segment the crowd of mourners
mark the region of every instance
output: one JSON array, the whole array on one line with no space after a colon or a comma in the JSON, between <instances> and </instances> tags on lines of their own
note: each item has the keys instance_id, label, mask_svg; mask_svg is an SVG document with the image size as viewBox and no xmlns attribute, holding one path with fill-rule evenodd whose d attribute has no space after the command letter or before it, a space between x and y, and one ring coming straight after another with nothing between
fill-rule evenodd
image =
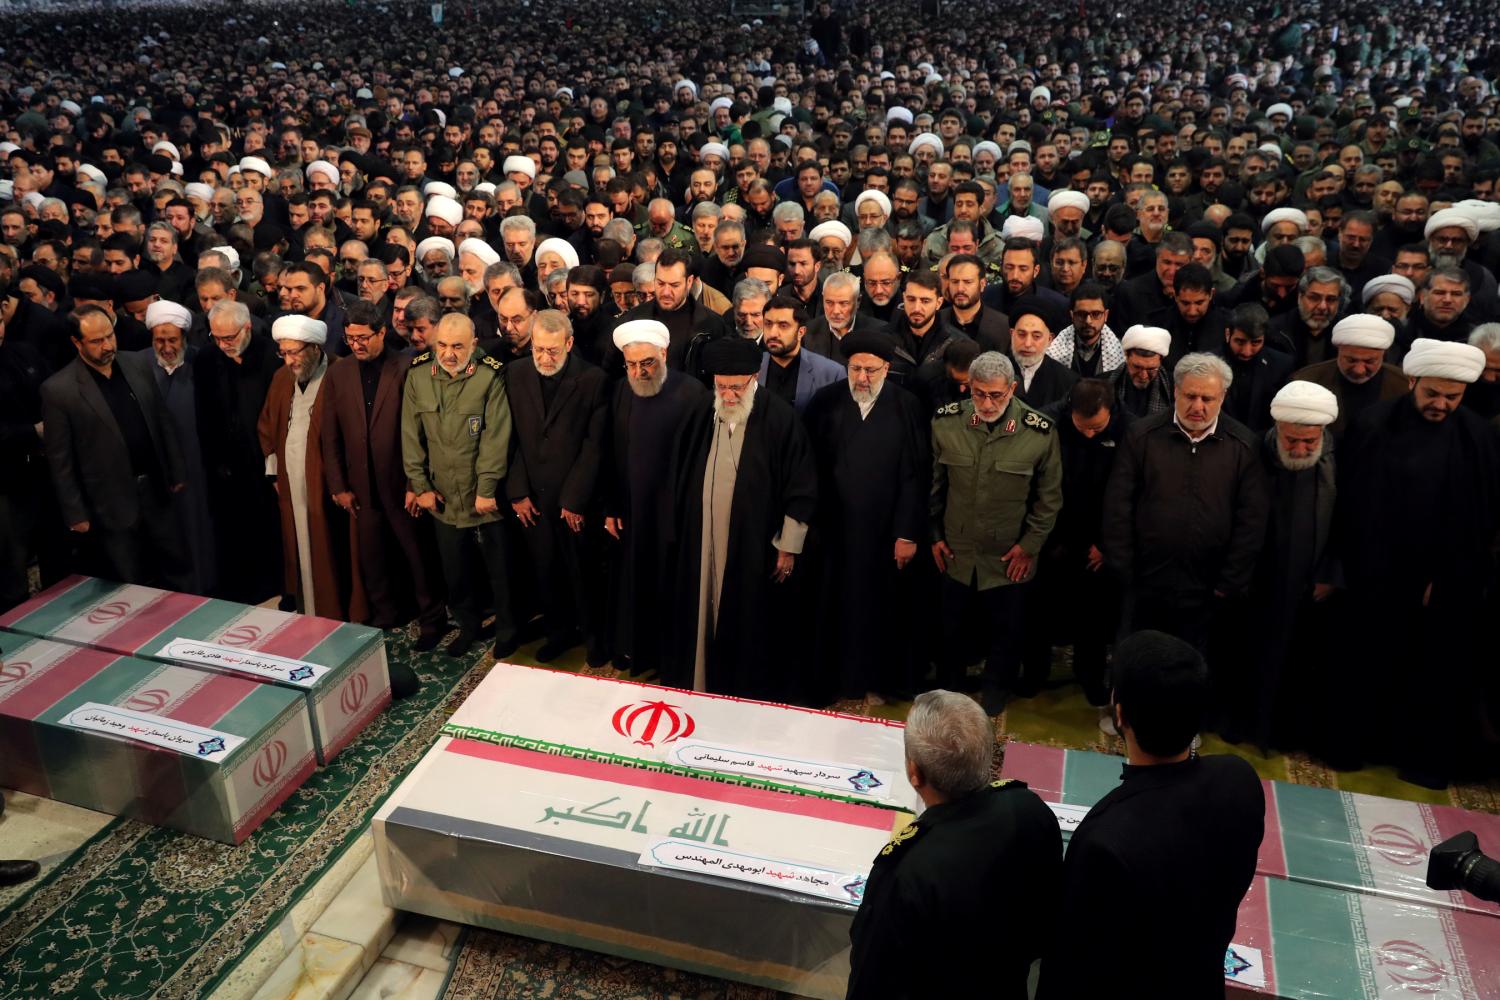
<instances>
[{"instance_id":1,"label":"crowd of mourners","mask_svg":"<svg viewBox=\"0 0 1500 1000\"><path fill-rule=\"evenodd\" d=\"M1493 638L1500 489L1500 66L1489 5L1316 4L844 5L752 19L690 3L351 3L109 6L7 12L0 74L0 608L76 572L412 631L417 648L461 655L483 640L502 658L534 638L544 663L582 645L588 661L674 686L816 706L903 699L933 687L973 691L988 714L1063 682L1058 650L1111 733L1109 658L1118 638L1148 628L1181 638L1207 658L1210 727L1234 743L1308 752L1340 769L1380 761L1433 788L1494 771L1500 703Z\"/></svg>"}]
</instances>

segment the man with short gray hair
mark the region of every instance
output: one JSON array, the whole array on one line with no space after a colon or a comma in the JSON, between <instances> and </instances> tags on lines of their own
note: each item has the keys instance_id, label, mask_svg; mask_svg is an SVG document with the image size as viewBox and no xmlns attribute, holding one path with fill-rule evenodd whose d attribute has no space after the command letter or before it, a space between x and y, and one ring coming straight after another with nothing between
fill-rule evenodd
<instances>
[{"instance_id":1,"label":"man with short gray hair","mask_svg":"<svg viewBox=\"0 0 1500 1000\"><path fill-rule=\"evenodd\" d=\"M1043 801L1020 781L991 779L995 727L983 710L964 694L934 689L916 697L905 728L906 777L926 806L920 817L898 832L876 857L851 932L849 999L972 995L976 983L985 983L986 995L1003 1000L1024 1000L1030 963L1040 955L1053 907L1052 896L1061 875L1062 844L1057 821ZM1027 914L1024 920L1004 921L996 915L993 900L1004 897L1011 912Z\"/></svg>"},{"instance_id":2,"label":"man with short gray hair","mask_svg":"<svg viewBox=\"0 0 1500 1000\"><path fill-rule=\"evenodd\" d=\"M1175 392L1174 409L1139 420L1128 433L1114 464L1105 498L1103 535L1106 564L1120 576L1132 599L1126 611L1128 632L1154 628L1177 636L1204 650L1216 611L1225 600L1244 595L1250 584L1266 527L1269 507L1267 476L1259 455L1259 442L1249 429L1221 411L1233 376L1227 362L1212 353L1185 354L1174 369Z\"/></svg>"}]
</instances>

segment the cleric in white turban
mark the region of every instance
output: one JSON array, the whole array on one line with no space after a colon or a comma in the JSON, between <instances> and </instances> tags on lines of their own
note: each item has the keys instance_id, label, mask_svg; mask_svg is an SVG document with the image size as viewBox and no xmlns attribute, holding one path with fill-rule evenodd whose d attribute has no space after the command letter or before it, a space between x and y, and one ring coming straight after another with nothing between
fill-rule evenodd
<instances>
[{"instance_id":1,"label":"cleric in white turban","mask_svg":"<svg viewBox=\"0 0 1500 1000\"><path fill-rule=\"evenodd\" d=\"M536 163L531 157L522 155L512 155L505 158L502 165L502 172L511 180L517 180L514 174L519 174L525 177L528 183L536 177Z\"/></svg>"},{"instance_id":2,"label":"cleric in white turban","mask_svg":"<svg viewBox=\"0 0 1500 1000\"><path fill-rule=\"evenodd\" d=\"M1290 242L1297 237L1308 234L1309 220L1305 213L1296 208L1279 208L1266 213L1261 224L1262 232L1275 241L1272 245L1279 245ZM1293 229L1276 229L1281 224L1289 224Z\"/></svg>"},{"instance_id":3,"label":"cleric in white turban","mask_svg":"<svg viewBox=\"0 0 1500 1000\"><path fill-rule=\"evenodd\" d=\"M295 341L323 346L327 341L327 324L322 321L296 314L286 314L273 321L271 332L274 341Z\"/></svg>"},{"instance_id":4,"label":"cleric in white turban","mask_svg":"<svg viewBox=\"0 0 1500 1000\"><path fill-rule=\"evenodd\" d=\"M1322 386L1309 381L1291 381L1281 388L1273 398L1270 407L1271 416L1276 422L1302 426L1324 427L1337 420L1339 409L1337 397L1330 391Z\"/></svg>"},{"instance_id":5,"label":"cleric in white turban","mask_svg":"<svg viewBox=\"0 0 1500 1000\"><path fill-rule=\"evenodd\" d=\"M615 347L621 351L633 344L647 344L664 352L668 348L670 341L669 329L659 321L647 319L637 319L624 322L615 327L612 336Z\"/></svg>"},{"instance_id":6,"label":"cleric in white turban","mask_svg":"<svg viewBox=\"0 0 1500 1000\"><path fill-rule=\"evenodd\" d=\"M192 324L192 314L184 307L176 303L165 300L158 300L151 303L146 310L144 323L148 330L154 332L158 326L171 325L183 331L188 330Z\"/></svg>"},{"instance_id":7,"label":"cleric in white turban","mask_svg":"<svg viewBox=\"0 0 1500 1000\"><path fill-rule=\"evenodd\" d=\"M1023 238L1039 243L1044 239L1045 229L1041 220L1030 216L1017 216L1013 215L1007 217L1002 228L1002 239Z\"/></svg>"},{"instance_id":8,"label":"cleric in white turban","mask_svg":"<svg viewBox=\"0 0 1500 1000\"><path fill-rule=\"evenodd\" d=\"M1331 336L1331 342L1336 346L1351 346L1384 351L1389 349L1394 340L1395 330L1393 324L1379 316L1368 314L1355 314L1346 317L1334 325Z\"/></svg>"},{"instance_id":9,"label":"cleric in white turban","mask_svg":"<svg viewBox=\"0 0 1500 1000\"><path fill-rule=\"evenodd\" d=\"M1139 325L1134 325L1127 330L1121 341L1121 346L1127 353L1131 351L1143 351L1163 357L1171 352L1171 333L1164 328Z\"/></svg>"},{"instance_id":10,"label":"cleric in white turban","mask_svg":"<svg viewBox=\"0 0 1500 1000\"><path fill-rule=\"evenodd\" d=\"M1425 338L1415 339L1403 361L1403 372L1412 380L1433 379L1469 384L1476 381L1483 374L1486 362L1484 352L1477 347L1464 343L1457 343Z\"/></svg>"}]
</instances>

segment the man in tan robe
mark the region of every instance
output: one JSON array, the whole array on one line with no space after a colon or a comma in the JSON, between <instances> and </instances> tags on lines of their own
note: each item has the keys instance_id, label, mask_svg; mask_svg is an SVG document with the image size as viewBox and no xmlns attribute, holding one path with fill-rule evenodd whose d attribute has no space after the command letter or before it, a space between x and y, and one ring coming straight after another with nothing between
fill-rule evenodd
<instances>
[{"instance_id":1,"label":"man in tan robe","mask_svg":"<svg viewBox=\"0 0 1500 1000\"><path fill-rule=\"evenodd\" d=\"M357 548L347 516L336 507L324 486L321 434L325 397L320 391L329 362L324 347L327 335L326 323L303 316L287 315L276 320L271 331L284 365L271 382L258 427L269 475L275 476L281 516L284 576L283 593L294 598L295 610L323 617L359 621L367 615L363 591L358 585Z\"/></svg>"}]
</instances>

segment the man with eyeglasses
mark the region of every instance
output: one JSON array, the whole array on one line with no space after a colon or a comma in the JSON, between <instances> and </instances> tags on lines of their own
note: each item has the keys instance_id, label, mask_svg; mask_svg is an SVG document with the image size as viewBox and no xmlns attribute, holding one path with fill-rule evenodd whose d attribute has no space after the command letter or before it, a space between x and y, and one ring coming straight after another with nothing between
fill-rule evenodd
<instances>
[{"instance_id":1,"label":"man with eyeglasses","mask_svg":"<svg viewBox=\"0 0 1500 1000\"><path fill-rule=\"evenodd\" d=\"M929 631L926 623L908 628L912 583L931 578L932 569L918 562L918 543L925 540L925 498L931 465L929 418L915 395L888 380L895 345L887 333L859 330L839 342L848 364L848 377L817 391L804 415L824 486L818 502L826 554L817 646L822 688L836 684L837 699L861 699L870 706L911 696L926 666L926 656L910 656L910 639ZM826 703L827 697L808 699L813 704Z\"/></svg>"},{"instance_id":2,"label":"man with eyeglasses","mask_svg":"<svg viewBox=\"0 0 1500 1000\"><path fill-rule=\"evenodd\" d=\"M320 321L297 315L283 315L272 324L272 336L283 366L272 379L258 427L268 475L274 478L279 502L283 555L283 599L301 613L354 621L366 618L364 592L360 582L343 571L349 565L350 529L347 513L336 505L324 489L321 425L324 417L326 397L321 392L329 361L324 349L328 328Z\"/></svg>"},{"instance_id":3,"label":"man with eyeglasses","mask_svg":"<svg viewBox=\"0 0 1500 1000\"><path fill-rule=\"evenodd\" d=\"M939 657L939 686L956 691L965 683L968 639L980 632L986 652L981 687L981 705L990 716L1001 713L1019 684L1027 586L1034 577L1036 561L1062 506L1062 466L1059 440L1050 419L1016 398L1019 378L1009 357L988 351L976 358L969 368L969 400L942 407L932 422L932 481L929 504L932 558L942 576L942 634L947 638Z\"/></svg>"},{"instance_id":4,"label":"man with eyeglasses","mask_svg":"<svg viewBox=\"0 0 1500 1000\"><path fill-rule=\"evenodd\" d=\"M374 305L361 301L350 304L345 331L352 355L330 364L322 391L327 395L321 427L324 487L334 503L352 518L357 563L369 604L368 624L384 629L401 628L411 619L414 604L419 626L418 651L434 650L448 625L441 576L428 522L416 517L415 495L408 487L401 447L401 404L410 362L395 344L387 344L388 331ZM410 667L391 661L393 694L399 698L415 691L419 682Z\"/></svg>"},{"instance_id":5,"label":"man with eyeglasses","mask_svg":"<svg viewBox=\"0 0 1500 1000\"><path fill-rule=\"evenodd\" d=\"M535 313L529 343L530 355L506 366L504 375L513 423L514 447L505 482L506 493L532 557L537 586L537 600L544 615L546 639L536 654L538 662L548 663L583 641L588 641L588 664L599 667L610 658L602 618L605 597L598 583L605 575L594 570L601 525L598 480L606 442L606 402L610 384L604 372L575 353L574 329L566 314L552 309Z\"/></svg>"},{"instance_id":6,"label":"man with eyeglasses","mask_svg":"<svg viewBox=\"0 0 1500 1000\"><path fill-rule=\"evenodd\" d=\"M1072 322L1058 333L1047 349L1048 355L1082 377L1104 377L1125 364L1125 356L1119 340L1108 324L1110 314L1107 304L1107 294L1102 286L1094 282L1084 282L1073 289L1070 299L1069 314Z\"/></svg>"},{"instance_id":7,"label":"man with eyeglasses","mask_svg":"<svg viewBox=\"0 0 1500 1000\"><path fill-rule=\"evenodd\" d=\"M604 528L617 543L618 579L611 643L616 665L638 675L661 668L665 644L661 625L672 615L671 568L663 557L668 539L677 536L671 462L678 436L709 407L709 395L701 382L667 366L671 335L664 323L649 319L623 321L614 328L611 340L623 359L624 377L614 385L610 414L612 475L606 478Z\"/></svg>"},{"instance_id":8,"label":"man with eyeglasses","mask_svg":"<svg viewBox=\"0 0 1500 1000\"><path fill-rule=\"evenodd\" d=\"M217 566L223 568L212 596L254 605L280 593L281 569L276 494L265 473L265 458L260 445L257 425L272 380L282 365L270 337L253 335L249 310L242 302L226 300L216 303L208 314L209 345L193 359L199 436L208 484L209 507L214 520Z\"/></svg>"},{"instance_id":9,"label":"man with eyeglasses","mask_svg":"<svg viewBox=\"0 0 1500 1000\"><path fill-rule=\"evenodd\" d=\"M731 335L710 341L702 350L703 365L713 384L713 416L694 420L687 427L678 479L683 485L677 536L681 541L676 578L677 607L695 609L673 619L673 645L660 673L661 684L740 697L785 700L794 677L802 604L783 592L796 567L817 502L817 471L808 437L794 409L773 393L759 389L756 377L764 356L759 344Z\"/></svg>"}]
</instances>

